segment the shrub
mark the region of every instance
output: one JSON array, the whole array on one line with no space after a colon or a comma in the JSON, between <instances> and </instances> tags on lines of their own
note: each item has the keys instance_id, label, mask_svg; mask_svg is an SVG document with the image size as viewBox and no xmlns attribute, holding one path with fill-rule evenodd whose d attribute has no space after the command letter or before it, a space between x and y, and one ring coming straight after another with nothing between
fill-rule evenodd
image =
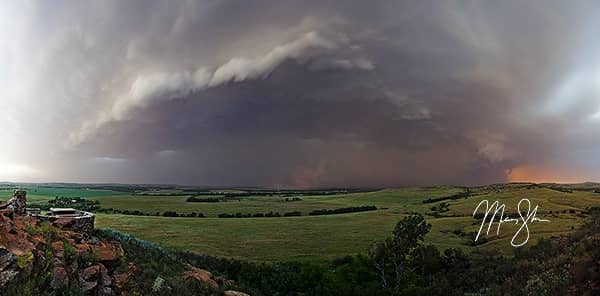
<instances>
[{"instance_id":1,"label":"shrub","mask_svg":"<svg viewBox=\"0 0 600 296\"><path fill-rule=\"evenodd\" d=\"M330 210L329 209L315 210L310 212L309 215L325 215L340 214L356 212L371 211L375 210L378 208L374 206L360 206L358 207L349 207L341 208Z\"/></svg>"}]
</instances>

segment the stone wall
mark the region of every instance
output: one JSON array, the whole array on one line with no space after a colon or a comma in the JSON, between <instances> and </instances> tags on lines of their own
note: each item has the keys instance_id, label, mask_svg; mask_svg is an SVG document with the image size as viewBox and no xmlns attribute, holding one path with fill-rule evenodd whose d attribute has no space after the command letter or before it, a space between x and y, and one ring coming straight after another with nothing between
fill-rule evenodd
<instances>
[{"instance_id":1,"label":"stone wall","mask_svg":"<svg viewBox=\"0 0 600 296\"><path fill-rule=\"evenodd\" d=\"M91 213L87 212L82 212L82 216L76 217L64 217L46 216L42 215L38 216L35 216L40 222L47 221L51 223L55 226L60 228L64 230L71 230L82 234L87 237L91 237L94 231L95 215Z\"/></svg>"},{"instance_id":2,"label":"stone wall","mask_svg":"<svg viewBox=\"0 0 600 296\"><path fill-rule=\"evenodd\" d=\"M72 230L85 234L90 236L93 235L94 229L95 217L93 214L89 213L86 212L84 216L74 218L74 221L71 227Z\"/></svg>"}]
</instances>

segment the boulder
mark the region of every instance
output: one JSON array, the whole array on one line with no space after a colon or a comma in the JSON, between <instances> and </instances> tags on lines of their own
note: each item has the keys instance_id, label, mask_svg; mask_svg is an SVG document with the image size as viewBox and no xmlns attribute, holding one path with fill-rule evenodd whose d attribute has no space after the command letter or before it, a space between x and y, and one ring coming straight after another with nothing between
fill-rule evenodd
<instances>
[{"instance_id":1,"label":"boulder","mask_svg":"<svg viewBox=\"0 0 600 296\"><path fill-rule=\"evenodd\" d=\"M214 289L218 289L219 287L218 283L216 281L211 273L203 269L193 267L192 270L185 272L184 275L186 279L193 279L204 284L205 285Z\"/></svg>"},{"instance_id":2,"label":"boulder","mask_svg":"<svg viewBox=\"0 0 600 296\"><path fill-rule=\"evenodd\" d=\"M65 287L67 287L69 283L69 278L65 268L61 267L55 267L52 273L53 275L51 283L51 287L54 289L59 289Z\"/></svg>"},{"instance_id":3,"label":"boulder","mask_svg":"<svg viewBox=\"0 0 600 296\"><path fill-rule=\"evenodd\" d=\"M152 287L152 291L155 293L159 293L165 291L170 291L171 289L163 278L159 276L157 276L154 282Z\"/></svg>"},{"instance_id":4,"label":"boulder","mask_svg":"<svg viewBox=\"0 0 600 296\"><path fill-rule=\"evenodd\" d=\"M0 271L2 271L6 269L11 265L16 262L16 256L10 252L5 248L1 246L0 247Z\"/></svg>"},{"instance_id":5,"label":"boulder","mask_svg":"<svg viewBox=\"0 0 600 296\"><path fill-rule=\"evenodd\" d=\"M14 254L10 252L4 247L0 246L0 287L4 286L15 277L19 274L18 268L16 266L17 258Z\"/></svg>"},{"instance_id":6,"label":"boulder","mask_svg":"<svg viewBox=\"0 0 600 296\"><path fill-rule=\"evenodd\" d=\"M214 277L214 279L219 285L220 286L234 286L235 284L235 282L226 278L221 276L216 276L218 277Z\"/></svg>"},{"instance_id":7,"label":"boulder","mask_svg":"<svg viewBox=\"0 0 600 296\"><path fill-rule=\"evenodd\" d=\"M88 291L93 289L97 287L99 274L100 273L98 265L88 267L79 273L79 281L80 285L83 290Z\"/></svg>"},{"instance_id":8,"label":"boulder","mask_svg":"<svg viewBox=\"0 0 600 296\"><path fill-rule=\"evenodd\" d=\"M133 262L129 262L128 265L128 271L125 273L114 274L113 276L114 282L114 286L119 289L123 289L124 286L128 279L140 271L138 267Z\"/></svg>"},{"instance_id":9,"label":"boulder","mask_svg":"<svg viewBox=\"0 0 600 296\"><path fill-rule=\"evenodd\" d=\"M81 288L85 291L89 291L93 294L93 291L97 291L98 295L111 295L112 291L110 285L112 284L112 280L108 274L106 267L103 264L99 263L85 269L79 273L79 283Z\"/></svg>"},{"instance_id":10,"label":"boulder","mask_svg":"<svg viewBox=\"0 0 600 296\"><path fill-rule=\"evenodd\" d=\"M109 264L118 263L120 259L124 256L124 251L120 243L116 242L111 242L107 243L103 242L96 246L92 246L93 252L97 254L99 261L105 264Z\"/></svg>"}]
</instances>

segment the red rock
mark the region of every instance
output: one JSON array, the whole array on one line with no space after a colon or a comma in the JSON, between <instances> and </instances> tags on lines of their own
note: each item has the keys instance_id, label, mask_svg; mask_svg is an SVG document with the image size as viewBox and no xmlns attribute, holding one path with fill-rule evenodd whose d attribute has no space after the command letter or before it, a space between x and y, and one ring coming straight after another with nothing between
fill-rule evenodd
<instances>
[{"instance_id":1,"label":"red rock","mask_svg":"<svg viewBox=\"0 0 600 296\"><path fill-rule=\"evenodd\" d=\"M116 262L120 260L120 258L124 256L124 251L119 243L115 242L111 242L109 243L102 243L98 246L92 247L93 251L98 255L98 260L101 262L110 262L108 263Z\"/></svg>"},{"instance_id":2,"label":"red rock","mask_svg":"<svg viewBox=\"0 0 600 296\"><path fill-rule=\"evenodd\" d=\"M85 269L79 273L79 279L80 285L85 291L90 290L94 288L98 285L98 281L100 270L100 269L99 265L95 265L89 267Z\"/></svg>"},{"instance_id":3,"label":"red rock","mask_svg":"<svg viewBox=\"0 0 600 296\"><path fill-rule=\"evenodd\" d=\"M85 269L79 273L79 279L80 285L84 290L88 291L98 287L98 291L100 291L100 294L104 294L104 292L112 290L108 287L112 284L112 278L108 275L108 271L104 265L99 263Z\"/></svg>"},{"instance_id":4,"label":"red rock","mask_svg":"<svg viewBox=\"0 0 600 296\"><path fill-rule=\"evenodd\" d=\"M64 249L64 243L61 241L52 242L52 248L54 251L55 256L62 258L63 257Z\"/></svg>"},{"instance_id":5,"label":"red rock","mask_svg":"<svg viewBox=\"0 0 600 296\"><path fill-rule=\"evenodd\" d=\"M54 289L59 289L59 288L68 286L69 280L68 275L66 271L63 267L55 267L53 270L53 275L51 283L51 287Z\"/></svg>"},{"instance_id":6,"label":"red rock","mask_svg":"<svg viewBox=\"0 0 600 296\"><path fill-rule=\"evenodd\" d=\"M97 265L93 265L95 266L91 266L85 269L80 273L80 277L81 277L86 280L93 279L99 272L99 266Z\"/></svg>"},{"instance_id":7,"label":"red rock","mask_svg":"<svg viewBox=\"0 0 600 296\"><path fill-rule=\"evenodd\" d=\"M219 285L218 284L213 277L212 273L209 272L203 269L197 268L192 268L192 270L190 271L185 272L184 275L186 279L194 279L212 288L217 289L218 289Z\"/></svg>"},{"instance_id":8,"label":"red rock","mask_svg":"<svg viewBox=\"0 0 600 296\"><path fill-rule=\"evenodd\" d=\"M74 245L78 252L78 253L85 252L93 252L93 250L92 246L86 243L82 243L80 244L76 244Z\"/></svg>"}]
</instances>

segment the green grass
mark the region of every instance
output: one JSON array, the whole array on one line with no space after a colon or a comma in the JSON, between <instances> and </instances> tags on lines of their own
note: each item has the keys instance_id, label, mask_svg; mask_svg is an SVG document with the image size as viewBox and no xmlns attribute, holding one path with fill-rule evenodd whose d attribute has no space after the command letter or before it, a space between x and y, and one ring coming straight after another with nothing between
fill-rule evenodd
<instances>
[{"instance_id":1,"label":"green grass","mask_svg":"<svg viewBox=\"0 0 600 296\"><path fill-rule=\"evenodd\" d=\"M349 254L366 253L372 243L389 235L394 225L403 215L413 212L431 214L430 207L439 203L422 203L426 199L452 195L464 189L454 187L433 187L425 188L391 189L373 192L342 195L301 197L303 201L283 202L283 197L247 197L239 201L216 203L186 203L184 197L142 197L120 196L99 199L103 206L124 209L135 209L145 211L158 211L173 210L183 213L195 211L214 217L219 213L250 213L274 211L283 212L297 210L306 213L314 209L366 205L374 205L381 209L375 212L313 217L238 219L141 217L116 215L99 215L97 222L99 226L116 228L164 245L213 255L256 260L273 260L334 258ZM508 212L515 212L518 201L522 198L528 198L535 204L539 205L539 214L552 221L548 223L535 223L530 225L531 243L541 238L566 233L579 226L584 220L575 214L564 213L549 215L549 211L575 210L579 213L587 207L600 204L600 194L585 192L566 193L544 188L528 189L523 186L511 185L498 188L473 190L476 195L468 198L448 201L450 211L442 214L450 216L436 218L430 215L426 217L433 226L425 241L441 248L458 247L469 251L480 250L511 254L510 241L517 228L509 223L503 223L499 237L491 236L489 243L476 247L469 246L471 234L477 231L480 222L471 217L474 208L484 198L491 202L498 200L506 204ZM465 235L455 234L455 230L461 230Z\"/></svg>"},{"instance_id":2,"label":"green grass","mask_svg":"<svg viewBox=\"0 0 600 296\"><path fill-rule=\"evenodd\" d=\"M107 215L101 214L97 216L97 226L108 227L128 232L143 239L160 243L165 246L219 256L262 261L285 260L308 260L341 257L345 255L365 252L373 242L389 234L394 225L402 216L389 211L379 211L340 215L275 218L254 218L236 219L143 217L119 215Z\"/></svg>"},{"instance_id":3,"label":"green grass","mask_svg":"<svg viewBox=\"0 0 600 296\"><path fill-rule=\"evenodd\" d=\"M56 196L63 197L72 197L92 198L123 195L127 193L108 190L104 190L80 188L61 188L38 186L29 186L22 188L28 192L27 197L29 201L44 201L55 198ZM0 200L7 200L12 196L13 190L11 189L0 189Z\"/></svg>"},{"instance_id":4,"label":"green grass","mask_svg":"<svg viewBox=\"0 0 600 296\"><path fill-rule=\"evenodd\" d=\"M425 199L449 196L463 191L462 187L440 187L389 189L373 192L320 196L300 196L301 201L284 202L285 196L258 196L242 197L240 201L233 201L214 203L186 203L186 196L142 196L102 190L35 188L29 191L29 200L46 200L55 196L80 196L99 200L104 208L150 212L175 211L179 213L201 212L210 218L174 218L97 214L97 227L108 227L127 232L139 237L165 246L212 255L259 261L332 259L350 254L366 253L373 242L381 240L390 234L396 222L407 214L415 212L425 214L428 222L432 224L432 230L426 237L426 243L434 244L440 248L460 247L467 251L484 251L511 254L510 241L516 230L515 224L503 223L499 237L491 236L489 242L477 247L470 246L471 235L478 230L480 221L471 218L474 208L483 199L505 203L508 212L516 212L517 202L523 198L529 198L535 205L539 205L539 216L552 222L530 224L530 244L541 238L570 232L584 221L581 214L587 207L600 205L600 194L581 191L570 193L545 188L513 184L471 188L474 195L464 199L442 201L449 203L449 211L433 217L431 208L441 202L423 204ZM336 215L269 218L238 218L226 219L214 218L221 213L265 213L272 211L281 213L299 211L306 215L312 210L337 208L364 205L378 206L378 211ZM11 191L0 191L0 197L8 197Z\"/></svg>"},{"instance_id":5,"label":"green grass","mask_svg":"<svg viewBox=\"0 0 600 296\"><path fill-rule=\"evenodd\" d=\"M399 190L391 189L374 192L324 196L300 196L301 201L284 202L285 196L258 196L242 197L240 201L231 201L214 203L186 202L187 196L149 196L131 195L105 196L98 199L103 207L124 210L137 210L151 213L169 211L174 211L182 213L200 212L209 217L214 217L222 213L265 213L270 211L282 213L296 211L306 214L313 210L322 209L331 209L344 207L373 205L382 208L393 208L398 211L407 213L414 210L422 211L429 208L421 202L427 198L447 196L463 190L453 187L442 187L440 188L410 188Z\"/></svg>"}]
</instances>

